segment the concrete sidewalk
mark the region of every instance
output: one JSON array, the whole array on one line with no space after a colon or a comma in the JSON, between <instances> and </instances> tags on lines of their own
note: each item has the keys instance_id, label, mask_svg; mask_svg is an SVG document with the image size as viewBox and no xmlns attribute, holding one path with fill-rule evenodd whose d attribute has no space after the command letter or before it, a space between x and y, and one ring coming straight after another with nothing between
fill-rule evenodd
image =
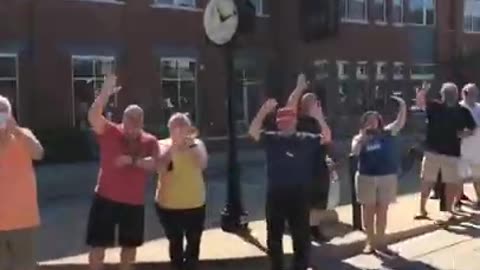
<instances>
[{"instance_id":1,"label":"concrete sidewalk","mask_svg":"<svg viewBox=\"0 0 480 270\"><path fill-rule=\"evenodd\" d=\"M253 245L240 237L222 232L219 228L208 229L203 236L201 255L203 269L267 269L266 253L260 248L265 246L266 238L265 223L263 219L250 224L254 237L250 240L254 239L259 242ZM333 238L329 243L313 248L312 257L314 265L324 267L332 260L338 262L359 253L363 247L365 236L362 232L352 230L348 224L352 224L351 209L350 205L336 208L340 219L340 224L331 224L326 231ZM388 234L388 243L394 243L441 228L433 222L443 218L438 211L438 201L431 201L428 206L433 220L419 221L414 221L413 218L418 208L418 194L411 194L399 197L397 202L391 206L389 217ZM168 247L167 242L163 237L147 243L138 250L139 269L152 269L168 262ZM87 259L86 253L80 255L42 262L40 269L46 270L55 269L84 269ZM107 255L107 262L114 263L118 261L119 249L111 249ZM284 237L284 248L287 254L293 252L290 237ZM471 218L473 211L464 215L459 221L465 221ZM469 186L465 189L469 196L473 194L473 188Z\"/></svg>"}]
</instances>

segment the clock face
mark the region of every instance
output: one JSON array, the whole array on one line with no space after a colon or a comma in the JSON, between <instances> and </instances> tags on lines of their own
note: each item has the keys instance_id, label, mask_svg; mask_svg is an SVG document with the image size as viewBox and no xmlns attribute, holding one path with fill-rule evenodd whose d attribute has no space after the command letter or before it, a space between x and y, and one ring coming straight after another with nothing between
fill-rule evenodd
<instances>
[{"instance_id":1,"label":"clock face","mask_svg":"<svg viewBox=\"0 0 480 270\"><path fill-rule=\"evenodd\" d=\"M214 43L218 45L223 45L227 43L232 39L234 35L237 30L238 24L238 15L237 8L233 0L210 0L205 10L204 15L204 27L207 35L210 40Z\"/></svg>"}]
</instances>

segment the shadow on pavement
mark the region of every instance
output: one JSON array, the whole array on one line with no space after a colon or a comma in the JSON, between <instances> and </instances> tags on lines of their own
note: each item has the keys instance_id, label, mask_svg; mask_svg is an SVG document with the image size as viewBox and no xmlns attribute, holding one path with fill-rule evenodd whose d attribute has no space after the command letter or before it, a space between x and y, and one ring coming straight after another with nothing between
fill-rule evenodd
<instances>
[{"instance_id":1,"label":"shadow on pavement","mask_svg":"<svg viewBox=\"0 0 480 270\"><path fill-rule=\"evenodd\" d=\"M391 257L379 255L378 258L382 260L383 261L382 266L382 270L437 270L437 268L423 262L418 261L414 261L408 260L400 256L395 256Z\"/></svg>"}]
</instances>

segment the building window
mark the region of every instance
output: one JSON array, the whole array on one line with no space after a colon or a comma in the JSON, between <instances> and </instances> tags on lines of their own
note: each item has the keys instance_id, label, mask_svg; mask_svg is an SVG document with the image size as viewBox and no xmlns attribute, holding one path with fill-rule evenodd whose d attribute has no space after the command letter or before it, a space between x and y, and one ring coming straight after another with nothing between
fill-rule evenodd
<instances>
[{"instance_id":1,"label":"building window","mask_svg":"<svg viewBox=\"0 0 480 270\"><path fill-rule=\"evenodd\" d=\"M373 3L372 12L372 17L375 22L378 23L383 24L381 23L386 23L386 15L387 11L386 0L374 0Z\"/></svg>"},{"instance_id":2,"label":"building window","mask_svg":"<svg viewBox=\"0 0 480 270\"><path fill-rule=\"evenodd\" d=\"M367 11L367 0L341 0L341 6L342 20L347 21L349 21L368 22Z\"/></svg>"},{"instance_id":3,"label":"building window","mask_svg":"<svg viewBox=\"0 0 480 270\"><path fill-rule=\"evenodd\" d=\"M376 79L378 80L382 80L386 79L386 69L387 63L385 62L377 62L376 65Z\"/></svg>"},{"instance_id":4,"label":"building window","mask_svg":"<svg viewBox=\"0 0 480 270\"><path fill-rule=\"evenodd\" d=\"M19 101L18 78L18 59L16 54L4 54L0 53L0 95L4 96L9 99L12 107L12 112L18 121L19 115Z\"/></svg>"},{"instance_id":5,"label":"building window","mask_svg":"<svg viewBox=\"0 0 480 270\"><path fill-rule=\"evenodd\" d=\"M162 6L181 7L185 7L187 8L196 7L196 0L153 0L153 4L156 6Z\"/></svg>"},{"instance_id":6,"label":"building window","mask_svg":"<svg viewBox=\"0 0 480 270\"><path fill-rule=\"evenodd\" d=\"M257 16L269 15L268 14L268 0L250 0L250 1L255 7Z\"/></svg>"},{"instance_id":7,"label":"building window","mask_svg":"<svg viewBox=\"0 0 480 270\"><path fill-rule=\"evenodd\" d=\"M433 80L435 77L435 65L433 64L413 64L415 65L411 66L410 75L412 80Z\"/></svg>"},{"instance_id":8,"label":"building window","mask_svg":"<svg viewBox=\"0 0 480 270\"><path fill-rule=\"evenodd\" d=\"M464 9L464 31L467 32L480 32L480 1L476 0L465 0Z\"/></svg>"},{"instance_id":9,"label":"building window","mask_svg":"<svg viewBox=\"0 0 480 270\"><path fill-rule=\"evenodd\" d=\"M341 81L342 80L348 79L348 71L349 63L346 61L337 61L337 71L338 77Z\"/></svg>"},{"instance_id":10,"label":"building window","mask_svg":"<svg viewBox=\"0 0 480 270\"><path fill-rule=\"evenodd\" d=\"M404 78L404 64L400 62L395 62L393 65L393 79L396 80L400 80Z\"/></svg>"},{"instance_id":11,"label":"building window","mask_svg":"<svg viewBox=\"0 0 480 270\"><path fill-rule=\"evenodd\" d=\"M328 73L329 75L328 68L328 61L326 60L316 60L313 65L314 67L314 75L316 80L322 80L328 78Z\"/></svg>"},{"instance_id":12,"label":"building window","mask_svg":"<svg viewBox=\"0 0 480 270\"><path fill-rule=\"evenodd\" d=\"M407 15L408 23L416 25L435 25L435 0L410 0L408 3Z\"/></svg>"},{"instance_id":13,"label":"building window","mask_svg":"<svg viewBox=\"0 0 480 270\"><path fill-rule=\"evenodd\" d=\"M404 1L402 0L393 0L392 7L392 22L395 24L403 24L404 22Z\"/></svg>"},{"instance_id":14,"label":"building window","mask_svg":"<svg viewBox=\"0 0 480 270\"><path fill-rule=\"evenodd\" d=\"M82 128L87 128L88 126L87 116L89 107L93 102L96 96L103 85L105 75L113 72L115 61L114 56L72 56L72 71L73 93L73 105L74 117L73 119L75 127ZM106 114L107 118L111 118L112 110L117 104L117 97L115 96L107 105Z\"/></svg>"},{"instance_id":15,"label":"building window","mask_svg":"<svg viewBox=\"0 0 480 270\"><path fill-rule=\"evenodd\" d=\"M357 63L356 72L356 78L360 80L364 80L368 79L368 66L366 61L361 61Z\"/></svg>"},{"instance_id":16,"label":"building window","mask_svg":"<svg viewBox=\"0 0 480 270\"><path fill-rule=\"evenodd\" d=\"M164 109L168 118L172 112L182 112L189 113L193 121L196 122L197 118L197 82L196 78L197 66L196 60L191 58L160 58L161 74L161 81L162 95L164 102Z\"/></svg>"}]
</instances>

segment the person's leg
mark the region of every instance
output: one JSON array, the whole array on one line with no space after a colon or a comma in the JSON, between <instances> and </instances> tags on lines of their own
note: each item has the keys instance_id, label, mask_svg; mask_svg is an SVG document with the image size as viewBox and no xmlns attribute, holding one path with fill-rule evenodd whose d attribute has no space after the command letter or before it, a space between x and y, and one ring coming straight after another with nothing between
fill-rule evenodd
<instances>
[{"instance_id":1,"label":"person's leg","mask_svg":"<svg viewBox=\"0 0 480 270\"><path fill-rule=\"evenodd\" d=\"M376 244L379 248L384 250L386 249L385 234L387 225L389 205L396 201L398 180L396 175L387 175L389 176L379 177L378 186L378 198L376 206L376 226L375 230L376 236Z\"/></svg>"},{"instance_id":2,"label":"person's leg","mask_svg":"<svg viewBox=\"0 0 480 270\"><path fill-rule=\"evenodd\" d=\"M91 247L89 254L89 266L91 270L99 270L103 269L103 265L105 254L105 248L114 246L115 242L115 229L116 225L115 212L115 208L110 201L104 199L97 196L94 199L90 210L87 228L87 234L86 241L87 245Z\"/></svg>"},{"instance_id":3,"label":"person's leg","mask_svg":"<svg viewBox=\"0 0 480 270\"><path fill-rule=\"evenodd\" d=\"M4 232L0 232L0 270L10 270L10 256L11 258L10 252L8 248L8 243L10 235L10 231L2 231Z\"/></svg>"},{"instance_id":4,"label":"person's leg","mask_svg":"<svg viewBox=\"0 0 480 270\"><path fill-rule=\"evenodd\" d=\"M462 191L462 184L459 173L458 168L459 162L458 158L454 157L450 157L444 156L442 162L441 166L442 180L445 184L445 195L447 210L450 213L451 217L454 217L455 211L455 202L460 198Z\"/></svg>"},{"instance_id":5,"label":"person's leg","mask_svg":"<svg viewBox=\"0 0 480 270\"><path fill-rule=\"evenodd\" d=\"M362 206L362 218L364 230L367 235L367 239L365 248L364 253L370 253L374 251L374 244L375 232L374 225L375 211L375 207L377 199L377 190L376 179L373 177L356 174L356 183L357 200Z\"/></svg>"},{"instance_id":6,"label":"person's leg","mask_svg":"<svg viewBox=\"0 0 480 270\"><path fill-rule=\"evenodd\" d=\"M299 193L289 202L290 206L287 210L287 219L291 232L294 253L293 260L293 270L305 270L309 267L310 247L311 247L309 231L309 201L304 197L308 190L294 191Z\"/></svg>"},{"instance_id":7,"label":"person's leg","mask_svg":"<svg viewBox=\"0 0 480 270\"><path fill-rule=\"evenodd\" d=\"M285 230L285 221L284 206L286 206L291 202L282 202L284 200L276 198L280 195L275 191L271 191L267 193L266 212L267 234L267 243L268 253L270 260L271 266L271 270L279 270L283 269L283 234Z\"/></svg>"},{"instance_id":8,"label":"person's leg","mask_svg":"<svg viewBox=\"0 0 480 270\"><path fill-rule=\"evenodd\" d=\"M186 236L187 244L185 254L185 270L193 270L197 269L198 265L200 248L201 239L204 227L205 217L205 207L189 210L188 217L187 216L188 221L186 227Z\"/></svg>"},{"instance_id":9,"label":"person's leg","mask_svg":"<svg viewBox=\"0 0 480 270\"><path fill-rule=\"evenodd\" d=\"M169 241L169 254L171 262L171 266L176 270L182 269L184 261L183 252L183 239L184 235L183 226L183 222L180 210L178 211L163 209L156 205L156 212L160 222L163 227L166 236Z\"/></svg>"},{"instance_id":10,"label":"person's leg","mask_svg":"<svg viewBox=\"0 0 480 270\"><path fill-rule=\"evenodd\" d=\"M321 232L319 227L320 223L320 219L322 210L316 209L311 209L310 212L309 219L310 229L310 233L314 241L322 242L325 241L325 238Z\"/></svg>"},{"instance_id":11,"label":"person's leg","mask_svg":"<svg viewBox=\"0 0 480 270\"><path fill-rule=\"evenodd\" d=\"M133 269L133 265L136 259L136 249L143 244L144 238L144 205L139 206L120 204L118 209L120 209L119 228L119 245L121 246L120 263L120 270L129 270Z\"/></svg>"},{"instance_id":12,"label":"person's leg","mask_svg":"<svg viewBox=\"0 0 480 270\"><path fill-rule=\"evenodd\" d=\"M440 171L439 156L433 153L425 152L425 154L422 163L421 173L420 178L421 176L421 191L419 213L415 218L420 219L427 218L428 214L426 210L426 204L429 197L432 189L437 181L438 175Z\"/></svg>"},{"instance_id":13,"label":"person's leg","mask_svg":"<svg viewBox=\"0 0 480 270\"><path fill-rule=\"evenodd\" d=\"M33 270L36 268L35 249L35 238L36 228L29 228L12 232L11 237L9 243L9 247L11 255L11 263L12 261L11 270Z\"/></svg>"}]
</instances>

